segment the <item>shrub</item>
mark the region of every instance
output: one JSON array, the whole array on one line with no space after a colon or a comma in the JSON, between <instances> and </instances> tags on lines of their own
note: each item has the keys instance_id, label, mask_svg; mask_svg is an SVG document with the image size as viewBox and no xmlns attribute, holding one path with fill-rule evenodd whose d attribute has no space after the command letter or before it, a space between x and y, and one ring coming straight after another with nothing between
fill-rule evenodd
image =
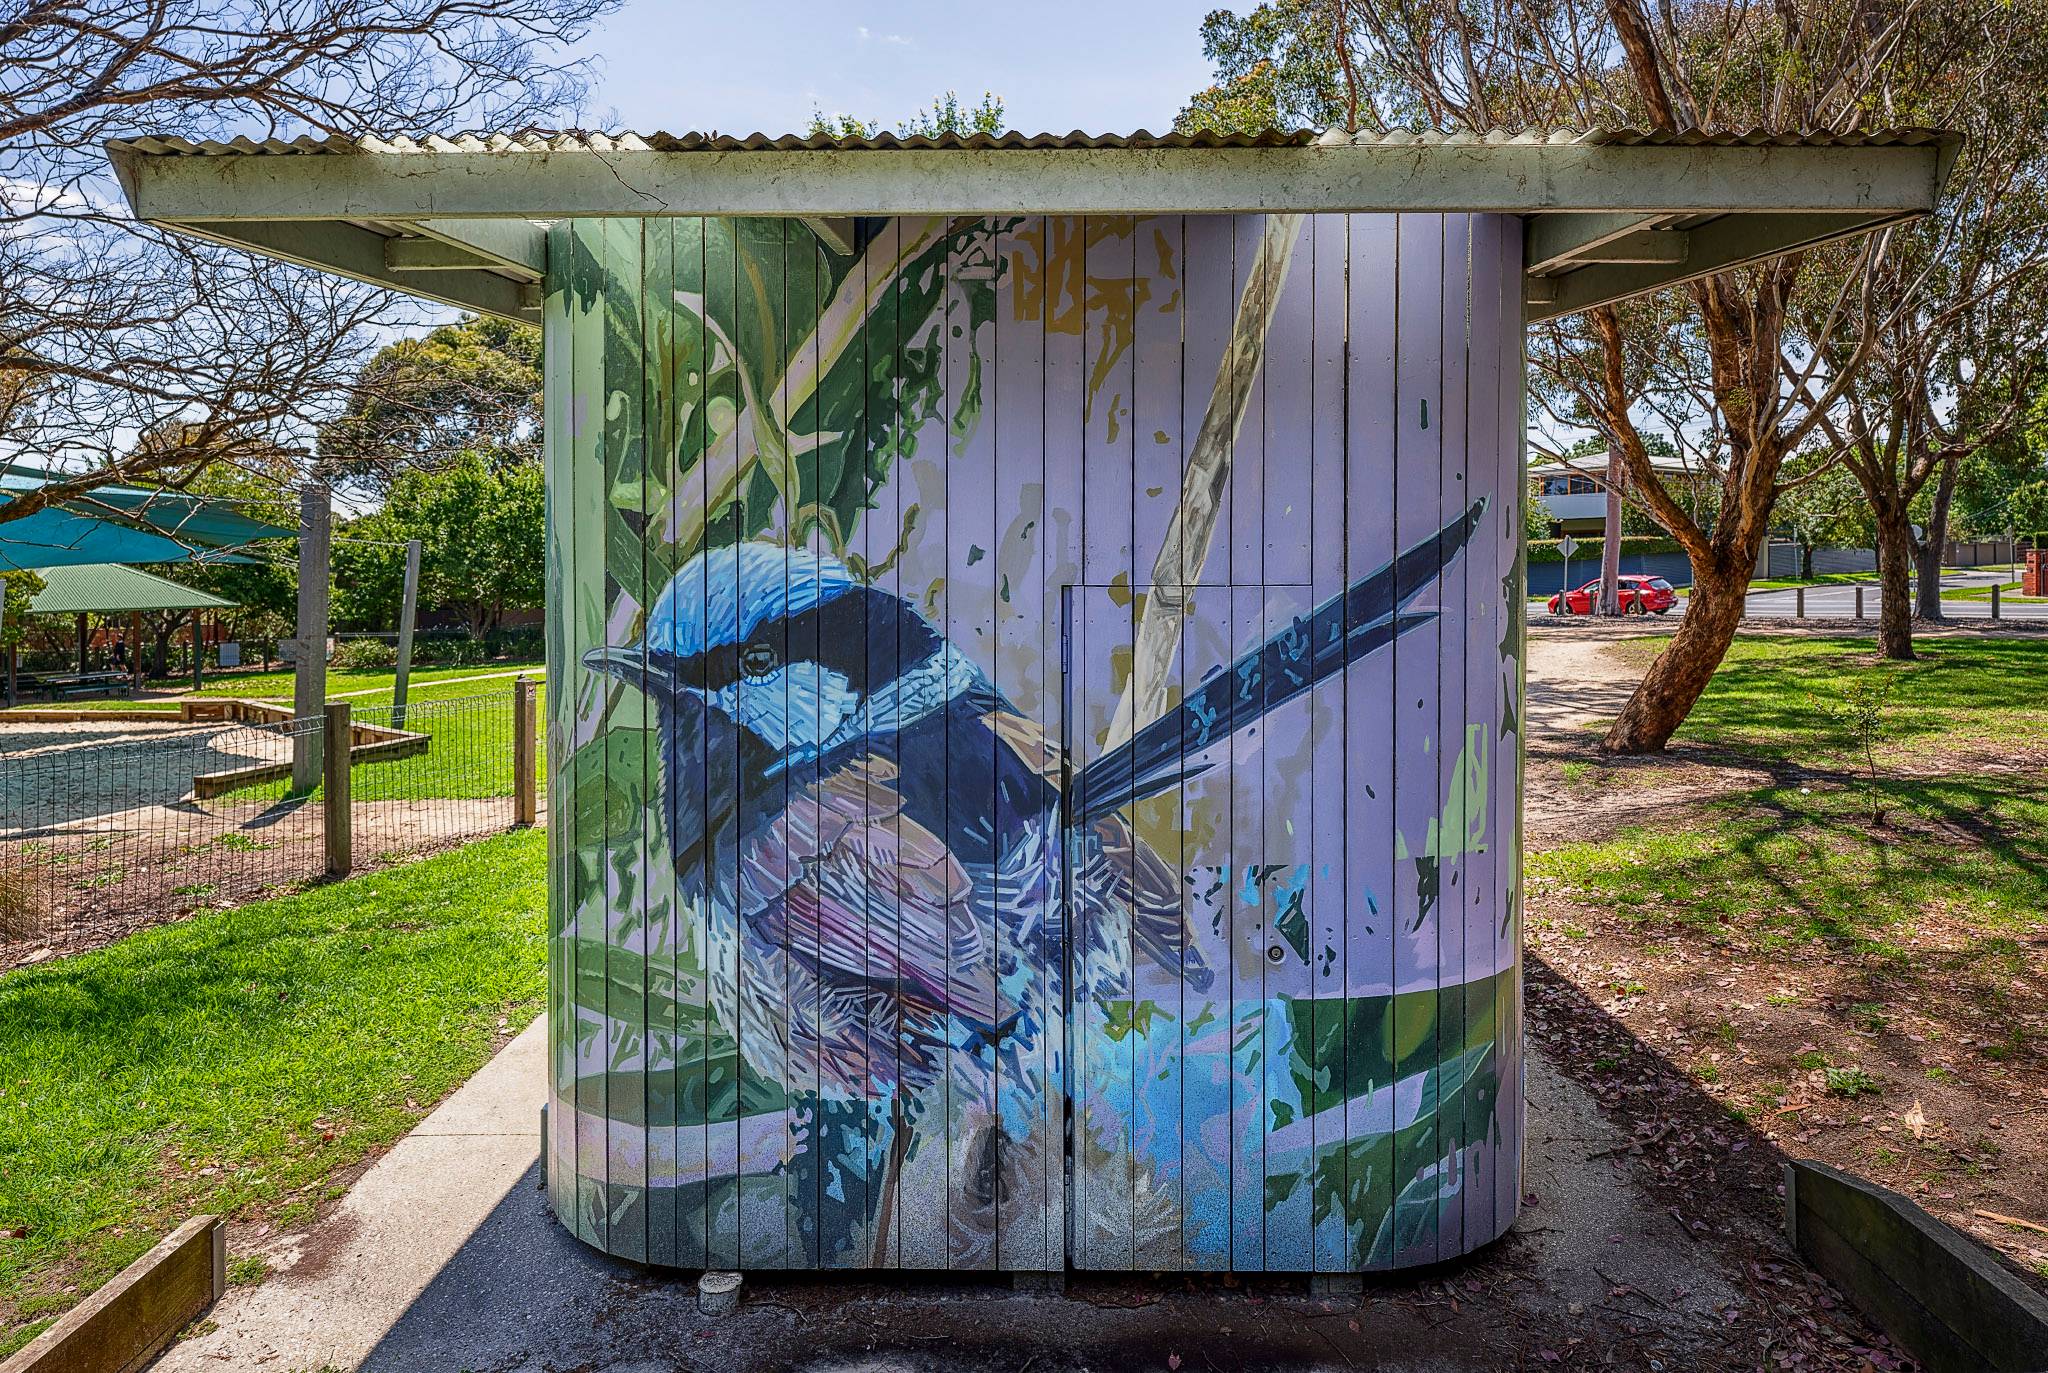
<instances>
[{"instance_id":1,"label":"shrub","mask_svg":"<svg viewBox=\"0 0 2048 1373\"><path fill-rule=\"evenodd\" d=\"M1668 537L1640 536L1624 536L1620 543L1623 555L1683 554L1683 548L1676 540ZM1531 541L1528 546L1528 560L1533 563L1563 562L1558 540ZM1577 539L1571 561L1577 563L1588 560L1598 561L1602 554L1603 539L1596 537Z\"/></svg>"},{"instance_id":2,"label":"shrub","mask_svg":"<svg viewBox=\"0 0 2048 1373\"><path fill-rule=\"evenodd\" d=\"M371 670L395 666L397 658L395 647L379 639L361 638L345 640L340 643L332 657L332 666L348 670Z\"/></svg>"}]
</instances>

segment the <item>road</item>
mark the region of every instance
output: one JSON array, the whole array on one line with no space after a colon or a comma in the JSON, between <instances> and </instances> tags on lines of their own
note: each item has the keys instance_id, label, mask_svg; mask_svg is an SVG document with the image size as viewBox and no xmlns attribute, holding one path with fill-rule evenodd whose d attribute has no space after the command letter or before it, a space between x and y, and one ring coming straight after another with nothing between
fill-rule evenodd
<instances>
[{"instance_id":1,"label":"road","mask_svg":"<svg viewBox=\"0 0 2048 1373\"><path fill-rule=\"evenodd\" d=\"M1825 584L1805 588L1805 612L1809 618L1846 619L1855 618L1857 584ZM1786 589L1753 591L1746 598L1746 614L1753 617L1788 618L1797 615L1797 591ZM1986 588L2011 581L2010 571L2003 566L1994 567L1947 574L1943 579L1944 592ZM2006 620L2048 622L2048 601L2020 601L2008 594L2001 605L2001 617ZM1957 599L1945 596L1943 602L1944 615L1957 620L1989 619L1991 608L1989 599ZM1879 589L1874 575L1861 585L1864 617L1875 623L1878 614Z\"/></svg>"}]
</instances>

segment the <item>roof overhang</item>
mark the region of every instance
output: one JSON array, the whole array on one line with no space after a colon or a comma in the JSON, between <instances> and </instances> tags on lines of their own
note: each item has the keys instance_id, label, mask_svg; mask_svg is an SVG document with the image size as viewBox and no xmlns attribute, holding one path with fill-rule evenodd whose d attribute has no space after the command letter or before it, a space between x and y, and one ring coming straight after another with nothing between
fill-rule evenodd
<instances>
[{"instance_id":1,"label":"roof overhang","mask_svg":"<svg viewBox=\"0 0 2048 1373\"><path fill-rule=\"evenodd\" d=\"M850 216L1296 212L1488 212L1524 216L1529 319L1545 319L1929 213L1960 145L1955 135L1922 130L1856 135L1720 135L1598 131L1549 134L1110 138L997 136L908 142L575 135L413 140L336 139L198 144L175 138L117 139L108 150L137 217L185 232L509 319L536 320L546 264L544 222L568 218L733 215L804 217L834 242L833 221Z\"/></svg>"}]
</instances>

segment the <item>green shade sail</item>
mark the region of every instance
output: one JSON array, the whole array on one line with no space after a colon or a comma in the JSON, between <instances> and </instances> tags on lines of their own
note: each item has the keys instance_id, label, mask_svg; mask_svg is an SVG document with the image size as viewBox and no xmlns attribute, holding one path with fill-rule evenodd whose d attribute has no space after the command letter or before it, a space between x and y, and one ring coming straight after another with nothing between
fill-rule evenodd
<instances>
[{"instance_id":1,"label":"green shade sail","mask_svg":"<svg viewBox=\"0 0 2048 1373\"><path fill-rule=\"evenodd\" d=\"M235 608L236 602L130 567L114 564L53 566L40 574L45 586L31 601L30 613L60 615L87 613L121 613Z\"/></svg>"}]
</instances>

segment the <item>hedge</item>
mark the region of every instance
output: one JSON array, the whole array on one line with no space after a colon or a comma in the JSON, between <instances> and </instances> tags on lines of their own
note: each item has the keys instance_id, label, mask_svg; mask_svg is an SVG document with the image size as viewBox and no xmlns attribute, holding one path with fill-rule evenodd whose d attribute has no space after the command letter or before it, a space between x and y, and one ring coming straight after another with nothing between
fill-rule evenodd
<instances>
[{"instance_id":1,"label":"hedge","mask_svg":"<svg viewBox=\"0 0 2048 1373\"><path fill-rule=\"evenodd\" d=\"M1651 555L1666 554L1683 555L1683 547L1674 539L1663 536L1624 536L1620 543L1623 555ZM1564 562L1559 549L1560 540L1529 541L1527 558L1531 562ZM1571 560L1576 562L1588 559L1597 560L1601 557L1604 540L1596 536L1576 540Z\"/></svg>"}]
</instances>

